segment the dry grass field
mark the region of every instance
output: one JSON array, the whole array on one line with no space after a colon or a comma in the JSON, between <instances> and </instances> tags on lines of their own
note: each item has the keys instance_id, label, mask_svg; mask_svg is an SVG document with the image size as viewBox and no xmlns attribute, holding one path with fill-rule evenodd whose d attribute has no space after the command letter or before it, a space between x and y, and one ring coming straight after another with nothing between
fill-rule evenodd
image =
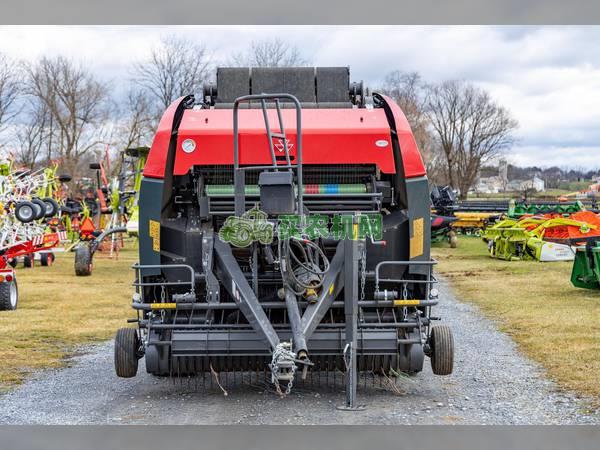
<instances>
[{"instance_id":1,"label":"dry grass field","mask_svg":"<svg viewBox=\"0 0 600 450\"><path fill-rule=\"evenodd\" d=\"M542 263L529 261L516 261L510 262L492 259L488 255L484 244L479 238L459 236L459 248L451 249L444 243L433 249L434 256L439 262L437 269L449 282L461 300L477 305L484 314L498 323L501 330L510 335L525 354L545 367L551 377L564 387L592 396L600 402L600 292L574 288L570 282L571 262Z\"/></svg>"},{"instance_id":2,"label":"dry grass field","mask_svg":"<svg viewBox=\"0 0 600 450\"><path fill-rule=\"evenodd\" d=\"M111 259L99 252L95 255L93 275L86 277L75 277L73 263L74 253L56 253L57 259L52 267L43 267L38 264L32 269L26 269L19 265L17 271L20 298L17 311L0 311L0 380L0 390L4 390L20 382L33 371L46 368L63 366L79 345L110 339L119 327L126 326L126 318L135 316L130 306L131 300L133 273L130 267L137 259L137 250L127 248L119 252L118 259Z\"/></svg>"}]
</instances>

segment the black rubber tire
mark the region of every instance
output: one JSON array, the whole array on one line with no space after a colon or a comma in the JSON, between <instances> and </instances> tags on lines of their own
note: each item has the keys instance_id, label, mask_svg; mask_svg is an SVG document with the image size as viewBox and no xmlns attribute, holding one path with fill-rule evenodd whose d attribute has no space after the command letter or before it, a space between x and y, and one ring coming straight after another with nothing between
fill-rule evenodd
<instances>
[{"instance_id":1,"label":"black rubber tire","mask_svg":"<svg viewBox=\"0 0 600 450\"><path fill-rule=\"evenodd\" d=\"M430 343L431 353L430 357L432 370L435 375L447 375L451 374L453 370L454 354L454 342L452 332L449 326L445 325L432 327L430 338Z\"/></svg>"},{"instance_id":2,"label":"black rubber tire","mask_svg":"<svg viewBox=\"0 0 600 450\"><path fill-rule=\"evenodd\" d=\"M450 248L457 248L458 244L458 237L456 233L454 232L450 232L449 236L449 240Z\"/></svg>"},{"instance_id":3,"label":"black rubber tire","mask_svg":"<svg viewBox=\"0 0 600 450\"><path fill-rule=\"evenodd\" d=\"M75 274L78 276L87 276L91 275L92 271L92 262L90 250L89 245L83 244L78 246L75 250L74 266L75 270Z\"/></svg>"},{"instance_id":4,"label":"black rubber tire","mask_svg":"<svg viewBox=\"0 0 600 450\"><path fill-rule=\"evenodd\" d=\"M138 364L138 355L139 341L137 331L132 328L122 328L117 331L115 339L114 354L114 364L116 375L122 378L129 378L133 377L137 374Z\"/></svg>"},{"instance_id":5,"label":"black rubber tire","mask_svg":"<svg viewBox=\"0 0 600 450\"><path fill-rule=\"evenodd\" d=\"M28 201L21 201L16 204L15 209L15 216L20 222L25 223L29 223L35 220L36 213L36 209L33 203Z\"/></svg>"},{"instance_id":6,"label":"black rubber tire","mask_svg":"<svg viewBox=\"0 0 600 450\"><path fill-rule=\"evenodd\" d=\"M55 255L52 253L41 253L40 256L40 260L41 266L45 266L44 267L53 265L55 259Z\"/></svg>"},{"instance_id":7,"label":"black rubber tire","mask_svg":"<svg viewBox=\"0 0 600 450\"><path fill-rule=\"evenodd\" d=\"M8 263L12 268L16 268L18 264L18 262L17 258L11 258L8 262Z\"/></svg>"},{"instance_id":8,"label":"black rubber tire","mask_svg":"<svg viewBox=\"0 0 600 450\"><path fill-rule=\"evenodd\" d=\"M46 206L45 213L45 217L48 218L52 217L58 214L59 210L60 209L58 204L54 199L50 198L45 198L43 199L42 200Z\"/></svg>"},{"instance_id":9,"label":"black rubber tire","mask_svg":"<svg viewBox=\"0 0 600 450\"><path fill-rule=\"evenodd\" d=\"M34 256L32 255L25 255L23 258L23 266L26 268L33 268L34 266Z\"/></svg>"},{"instance_id":10,"label":"black rubber tire","mask_svg":"<svg viewBox=\"0 0 600 450\"><path fill-rule=\"evenodd\" d=\"M39 198L35 198L31 200L31 203L35 205L37 213L36 212L35 220L37 220L41 219L45 217L46 208L46 204L40 199Z\"/></svg>"},{"instance_id":11,"label":"black rubber tire","mask_svg":"<svg viewBox=\"0 0 600 450\"><path fill-rule=\"evenodd\" d=\"M0 283L0 311L16 310L18 302L18 288L17 283L15 278L11 282L4 282Z\"/></svg>"}]
</instances>

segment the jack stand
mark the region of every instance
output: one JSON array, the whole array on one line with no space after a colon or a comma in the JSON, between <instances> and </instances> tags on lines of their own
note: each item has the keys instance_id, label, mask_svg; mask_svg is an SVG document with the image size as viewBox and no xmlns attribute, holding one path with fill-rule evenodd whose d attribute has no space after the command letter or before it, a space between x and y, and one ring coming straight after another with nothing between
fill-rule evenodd
<instances>
[{"instance_id":1,"label":"jack stand","mask_svg":"<svg viewBox=\"0 0 600 450\"><path fill-rule=\"evenodd\" d=\"M346 366L345 379L346 403L337 407L338 410L347 411L357 411L366 410L366 405L356 405L356 399L358 375L356 355L357 351L358 305L358 283L357 274L359 273L358 266L360 255L359 246L361 250L365 241L347 239L344 243L344 277L345 329L346 346L344 352L344 359ZM353 223L357 223L357 218L355 215Z\"/></svg>"}]
</instances>

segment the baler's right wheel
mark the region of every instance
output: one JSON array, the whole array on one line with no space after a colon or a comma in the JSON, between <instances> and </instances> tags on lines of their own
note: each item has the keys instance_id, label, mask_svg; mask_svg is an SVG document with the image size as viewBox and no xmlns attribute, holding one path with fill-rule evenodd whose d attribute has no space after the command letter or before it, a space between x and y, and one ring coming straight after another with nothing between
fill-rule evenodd
<instances>
[{"instance_id":1,"label":"baler's right wheel","mask_svg":"<svg viewBox=\"0 0 600 450\"><path fill-rule=\"evenodd\" d=\"M450 327L445 325L432 327L429 344L431 349L431 353L430 357L432 370L435 375L447 375L451 374L453 370L454 350L454 345L453 336Z\"/></svg>"},{"instance_id":2,"label":"baler's right wheel","mask_svg":"<svg viewBox=\"0 0 600 450\"><path fill-rule=\"evenodd\" d=\"M74 259L75 272L77 276L87 276L91 275L92 271L92 263L90 249L88 245L83 244L78 246L75 250L75 261Z\"/></svg>"},{"instance_id":3,"label":"baler's right wheel","mask_svg":"<svg viewBox=\"0 0 600 450\"><path fill-rule=\"evenodd\" d=\"M116 373L118 377L126 378L130 378L136 375L138 367L138 358L139 340L136 330L132 328L122 328L118 330L115 338L114 357L114 364Z\"/></svg>"}]
</instances>

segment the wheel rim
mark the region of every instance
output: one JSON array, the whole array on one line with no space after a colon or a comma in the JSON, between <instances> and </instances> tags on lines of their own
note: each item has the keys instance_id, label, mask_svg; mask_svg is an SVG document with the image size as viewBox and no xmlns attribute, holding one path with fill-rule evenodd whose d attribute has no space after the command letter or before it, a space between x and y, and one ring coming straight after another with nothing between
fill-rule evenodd
<instances>
[{"instance_id":1,"label":"wheel rim","mask_svg":"<svg viewBox=\"0 0 600 450\"><path fill-rule=\"evenodd\" d=\"M22 218L24 220L28 220L33 217L34 213L33 208L27 205L26 206L22 206L19 210L19 214Z\"/></svg>"},{"instance_id":2,"label":"wheel rim","mask_svg":"<svg viewBox=\"0 0 600 450\"><path fill-rule=\"evenodd\" d=\"M14 309L16 307L18 299L18 294L17 287L15 282L10 283L10 291L9 295L11 307Z\"/></svg>"}]
</instances>

